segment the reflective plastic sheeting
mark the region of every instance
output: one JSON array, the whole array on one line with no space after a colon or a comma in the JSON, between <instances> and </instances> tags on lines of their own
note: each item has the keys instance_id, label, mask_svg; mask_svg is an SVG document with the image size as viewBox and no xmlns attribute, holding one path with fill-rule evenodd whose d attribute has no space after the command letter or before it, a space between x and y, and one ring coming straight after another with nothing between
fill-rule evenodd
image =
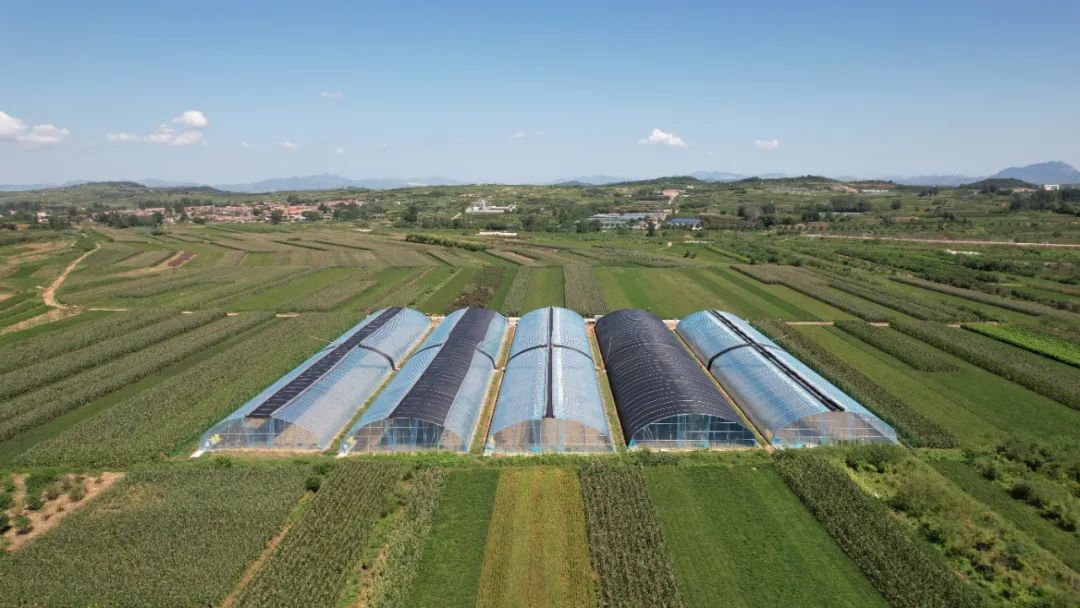
<instances>
[{"instance_id":1,"label":"reflective plastic sheeting","mask_svg":"<svg viewBox=\"0 0 1080 608\"><path fill-rule=\"evenodd\" d=\"M477 427L479 414L495 371L495 363L509 324L504 316L484 309L463 309L448 315L421 345L345 436L340 449L341 454L365 451L467 450Z\"/></svg>"},{"instance_id":2,"label":"reflective plastic sheeting","mask_svg":"<svg viewBox=\"0 0 1080 608\"><path fill-rule=\"evenodd\" d=\"M426 316L412 309L385 309L371 314L329 345L281 378L205 433L199 442L202 450L257 449L286 450L321 450L326 448L341 429L370 398L393 371L392 363L398 365L412 346L416 344L431 323ZM251 415L260 407L339 347L383 315L382 324L315 379L266 415Z\"/></svg>"},{"instance_id":3,"label":"reflective plastic sheeting","mask_svg":"<svg viewBox=\"0 0 1080 608\"><path fill-rule=\"evenodd\" d=\"M761 433L776 447L812 446L843 441L896 442L895 431L864 407L738 317L722 311L703 311L686 316L678 325L678 332Z\"/></svg>"},{"instance_id":4,"label":"reflective plastic sheeting","mask_svg":"<svg viewBox=\"0 0 1080 608\"><path fill-rule=\"evenodd\" d=\"M577 313L564 308L550 307L532 311L521 318L516 330L490 429L486 448L489 453L529 453L575 451L592 452L613 450L585 322Z\"/></svg>"}]
</instances>

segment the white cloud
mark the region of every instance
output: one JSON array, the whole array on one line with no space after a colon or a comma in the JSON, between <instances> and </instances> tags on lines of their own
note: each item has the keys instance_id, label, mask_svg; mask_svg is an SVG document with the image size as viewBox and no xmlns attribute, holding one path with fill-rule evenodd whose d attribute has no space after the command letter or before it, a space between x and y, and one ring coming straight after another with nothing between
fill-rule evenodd
<instances>
[{"instance_id":1,"label":"white cloud","mask_svg":"<svg viewBox=\"0 0 1080 608\"><path fill-rule=\"evenodd\" d=\"M203 133L197 130L208 126L209 122L205 115L201 112L196 110L189 110L171 119L171 123L163 123L153 132L145 136L130 132L106 133L106 137L110 142L121 143L135 143L142 142L155 144L178 145L190 145L202 141ZM179 125L186 128L182 131L179 131L171 124Z\"/></svg>"},{"instance_id":2,"label":"white cloud","mask_svg":"<svg viewBox=\"0 0 1080 608\"><path fill-rule=\"evenodd\" d=\"M59 128L50 124L45 124L41 125L36 125L27 133L25 133L16 139L32 147L49 146L60 143L70 135L70 131L65 128Z\"/></svg>"},{"instance_id":3,"label":"white cloud","mask_svg":"<svg viewBox=\"0 0 1080 608\"><path fill-rule=\"evenodd\" d=\"M41 124L28 127L24 121L0 111L0 140L7 140L19 142L28 147L45 147L60 143L70 135L70 131L65 128L61 128L51 124Z\"/></svg>"},{"instance_id":4,"label":"white cloud","mask_svg":"<svg viewBox=\"0 0 1080 608\"><path fill-rule=\"evenodd\" d=\"M178 132L173 128L166 124L161 124L156 132L149 134L145 139L148 143L175 145L189 145L201 141L203 135L200 131L188 130Z\"/></svg>"},{"instance_id":5,"label":"white cloud","mask_svg":"<svg viewBox=\"0 0 1080 608\"><path fill-rule=\"evenodd\" d=\"M172 123L190 128L204 128L209 125L209 121L201 111L193 110L189 110L176 117L172 118Z\"/></svg>"},{"instance_id":6,"label":"white cloud","mask_svg":"<svg viewBox=\"0 0 1080 608\"><path fill-rule=\"evenodd\" d=\"M339 91L336 92L332 91L323 91L320 93L320 97L328 99L339 100L344 98L345 94Z\"/></svg>"},{"instance_id":7,"label":"white cloud","mask_svg":"<svg viewBox=\"0 0 1080 608\"><path fill-rule=\"evenodd\" d=\"M779 148L781 143L779 139L775 138L770 139L759 139L755 140L754 145L760 150L774 150Z\"/></svg>"},{"instance_id":8,"label":"white cloud","mask_svg":"<svg viewBox=\"0 0 1080 608\"><path fill-rule=\"evenodd\" d=\"M14 139L20 134L24 132L26 127L23 121L15 117L9 115L4 112L0 111L0 140Z\"/></svg>"},{"instance_id":9,"label":"white cloud","mask_svg":"<svg viewBox=\"0 0 1080 608\"><path fill-rule=\"evenodd\" d=\"M143 138L134 133L128 132L122 132L118 133L110 133L105 136L110 142L120 142L122 143L142 141Z\"/></svg>"},{"instance_id":10,"label":"white cloud","mask_svg":"<svg viewBox=\"0 0 1080 608\"><path fill-rule=\"evenodd\" d=\"M240 145L245 148L247 148L249 147L249 143L245 141L243 142L241 142Z\"/></svg>"},{"instance_id":11,"label":"white cloud","mask_svg":"<svg viewBox=\"0 0 1080 608\"><path fill-rule=\"evenodd\" d=\"M527 137L526 133L522 131L518 131L520 132L515 132L512 136L513 139L523 139Z\"/></svg>"},{"instance_id":12,"label":"white cloud","mask_svg":"<svg viewBox=\"0 0 1080 608\"><path fill-rule=\"evenodd\" d=\"M341 145L337 145L334 149L335 153L340 154L344 154L345 152L345 147Z\"/></svg>"},{"instance_id":13,"label":"white cloud","mask_svg":"<svg viewBox=\"0 0 1080 608\"><path fill-rule=\"evenodd\" d=\"M655 127L647 138L638 141L639 144L654 145L664 145L676 147L686 147L687 143L680 137L670 132L665 132Z\"/></svg>"},{"instance_id":14,"label":"white cloud","mask_svg":"<svg viewBox=\"0 0 1080 608\"><path fill-rule=\"evenodd\" d=\"M280 145L283 148L287 150L294 150L298 149L298 145L294 142L290 141L282 141Z\"/></svg>"},{"instance_id":15,"label":"white cloud","mask_svg":"<svg viewBox=\"0 0 1080 608\"><path fill-rule=\"evenodd\" d=\"M201 141L203 135L201 132L188 130L175 135L169 143L173 145L189 145Z\"/></svg>"}]
</instances>

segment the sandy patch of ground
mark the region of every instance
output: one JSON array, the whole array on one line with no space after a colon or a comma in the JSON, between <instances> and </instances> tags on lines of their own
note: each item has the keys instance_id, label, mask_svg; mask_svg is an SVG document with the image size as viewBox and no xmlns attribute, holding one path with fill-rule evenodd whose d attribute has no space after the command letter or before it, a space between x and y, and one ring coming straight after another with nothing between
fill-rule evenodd
<instances>
[{"instance_id":1,"label":"sandy patch of ground","mask_svg":"<svg viewBox=\"0 0 1080 608\"><path fill-rule=\"evenodd\" d=\"M0 329L0 334L6 334L24 330L39 325L56 321L77 314L82 311L75 308L55 308L47 312Z\"/></svg>"},{"instance_id":2,"label":"sandy patch of ground","mask_svg":"<svg viewBox=\"0 0 1080 608\"><path fill-rule=\"evenodd\" d=\"M14 527L3 535L8 541L6 551L13 552L54 527L64 518L88 503L122 478L125 473L111 473L105 472L96 477L84 476L85 494L80 500L74 500L66 493L61 493L56 499L46 501L39 511L31 511L22 506L16 512L13 508L9 513L13 522L18 517L24 515L28 517L33 528L26 534L18 534ZM25 475L14 475L16 489L14 504L25 505Z\"/></svg>"},{"instance_id":3,"label":"sandy patch of ground","mask_svg":"<svg viewBox=\"0 0 1080 608\"><path fill-rule=\"evenodd\" d=\"M831 321L786 321L785 324L791 326L833 326L835 322Z\"/></svg>"}]
</instances>

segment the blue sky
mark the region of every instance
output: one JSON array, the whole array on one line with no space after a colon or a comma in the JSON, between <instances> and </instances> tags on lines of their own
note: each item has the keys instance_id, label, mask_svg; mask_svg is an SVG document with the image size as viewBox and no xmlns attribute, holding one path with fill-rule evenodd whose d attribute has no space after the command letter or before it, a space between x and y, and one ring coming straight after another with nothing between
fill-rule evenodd
<instances>
[{"instance_id":1,"label":"blue sky","mask_svg":"<svg viewBox=\"0 0 1080 608\"><path fill-rule=\"evenodd\" d=\"M832 2L566 2L386 2L53 2L0 0L0 183L58 182L71 179L162 179L222 183L317 173L338 173L352 178L438 176L480 181L540 181L594 174L641 177L705 170L874 176L937 173L988 174L1010 165L1057 159L1080 166L1080 40L1080 1Z\"/></svg>"}]
</instances>

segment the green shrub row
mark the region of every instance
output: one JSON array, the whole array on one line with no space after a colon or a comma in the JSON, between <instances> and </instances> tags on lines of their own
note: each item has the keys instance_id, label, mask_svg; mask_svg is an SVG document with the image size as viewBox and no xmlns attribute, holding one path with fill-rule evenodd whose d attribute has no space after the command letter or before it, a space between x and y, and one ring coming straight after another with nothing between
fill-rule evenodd
<instances>
[{"instance_id":1,"label":"green shrub row","mask_svg":"<svg viewBox=\"0 0 1080 608\"><path fill-rule=\"evenodd\" d=\"M791 329L779 320L760 320L754 322L762 331L828 380L849 394L894 427L907 444L919 447L949 448L958 446L957 438L944 428L920 414L901 399L893 395L845 361L827 351L807 336Z\"/></svg>"},{"instance_id":2,"label":"green shrub row","mask_svg":"<svg viewBox=\"0 0 1080 608\"><path fill-rule=\"evenodd\" d=\"M883 286L873 286L837 280L830 280L829 285L834 288L879 304L886 307L909 315L919 319L946 322L961 320L973 320L981 318L970 313L960 311L941 305L937 305L928 300L918 301L914 297L890 290Z\"/></svg>"},{"instance_id":3,"label":"green shrub row","mask_svg":"<svg viewBox=\"0 0 1080 608\"><path fill-rule=\"evenodd\" d=\"M892 327L989 371L1019 384L1037 393L1076 409L1080 409L1080 369L1069 366L975 333L928 322L895 321Z\"/></svg>"},{"instance_id":4,"label":"green shrub row","mask_svg":"<svg viewBox=\"0 0 1080 608\"><path fill-rule=\"evenodd\" d=\"M472 241L465 241L436 236L411 233L406 236L406 242L434 245L455 248L459 248L472 251L483 251L489 248L486 244Z\"/></svg>"},{"instance_id":5,"label":"green shrub row","mask_svg":"<svg viewBox=\"0 0 1080 608\"><path fill-rule=\"evenodd\" d=\"M899 608L959 608L982 606L981 597L952 573L942 559L911 538L891 515L884 503L865 494L845 472L824 457L809 450L787 450L779 453L775 459L776 468L787 484L824 526L841 547L889 602Z\"/></svg>"},{"instance_id":6,"label":"green shrub row","mask_svg":"<svg viewBox=\"0 0 1080 608\"><path fill-rule=\"evenodd\" d=\"M799 268L786 266L764 265L732 265L732 268L756 280L770 284L781 284L845 312L849 313L867 321L876 322L887 321L891 315L875 307L867 306L864 300L835 289L808 275Z\"/></svg>"},{"instance_id":7,"label":"green shrub row","mask_svg":"<svg viewBox=\"0 0 1080 608\"><path fill-rule=\"evenodd\" d=\"M930 372L952 372L958 369L957 364L939 351L920 341L889 328L876 327L857 320L843 320L835 322L835 326L857 338L894 357L916 370Z\"/></svg>"},{"instance_id":8,"label":"green shrub row","mask_svg":"<svg viewBox=\"0 0 1080 608\"><path fill-rule=\"evenodd\" d=\"M1005 309L1032 315L1042 315L1047 309L1040 305L1027 302L1008 299L1001 296L944 284L915 277L893 276L892 280L902 283L961 298L976 302L990 305Z\"/></svg>"},{"instance_id":9,"label":"green shrub row","mask_svg":"<svg viewBox=\"0 0 1080 608\"><path fill-rule=\"evenodd\" d=\"M641 470L635 466L589 462L581 468L580 477L593 567L597 574L601 607L681 607L682 603L658 517Z\"/></svg>"}]
</instances>

